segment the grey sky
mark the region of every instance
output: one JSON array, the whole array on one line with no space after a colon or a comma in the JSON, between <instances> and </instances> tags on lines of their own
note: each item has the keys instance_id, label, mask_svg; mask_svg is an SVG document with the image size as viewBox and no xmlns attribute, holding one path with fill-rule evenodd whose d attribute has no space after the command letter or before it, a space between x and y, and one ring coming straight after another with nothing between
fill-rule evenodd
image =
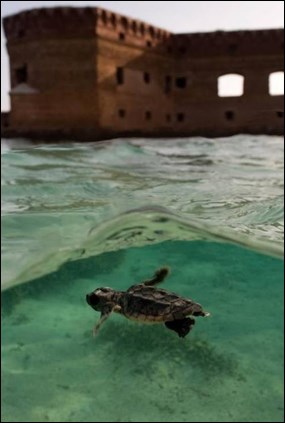
<instances>
[{"instance_id":1,"label":"grey sky","mask_svg":"<svg viewBox=\"0 0 285 423\"><path fill-rule=\"evenodd\" d=\"M160 1L1 1L1 17L16 13L22 10L40 7L65 6L100 6L134 18L137 18L174 32L186 32L211 31L219 29L226 30L276 28L284 27L284 1L168 1L164 2ZM1 110L5 110L9 109L9 101L8 96L9 84L8 61L5 46L5 38L1 26Z\"/></svg>"}]
</instances>

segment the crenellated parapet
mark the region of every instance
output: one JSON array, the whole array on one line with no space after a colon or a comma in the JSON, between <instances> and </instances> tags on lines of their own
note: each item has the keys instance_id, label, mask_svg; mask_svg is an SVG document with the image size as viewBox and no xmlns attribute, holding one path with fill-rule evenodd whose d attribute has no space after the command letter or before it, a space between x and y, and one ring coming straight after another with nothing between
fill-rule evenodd
<instances>
[{"instance_id":1,"label":"crenellated parapet","mask_svg":"<svg viewBox=\"0 0 285 423\"><path fill-rule=\"evenodd\" d=\"M218 31L207 33L173 34L169 41L169 46L171 46L174 53L188 55L192 57L233 56L262 55L262 54L269 55L283 54L284 48L284 29L270 29L268 30L256 30L234 31Z\"/></svg>"},{"instance_id":2,"label":"crenellated parapet","mask_svg":"<svg viewBox=\"0 0 285 423\"><path fill-rule=\"evenodd\" d=\"M67 38L91 38L97 36L120 42L145 48L163 46L163 51L176 56L197 57L258 55L262 54L271 55L282 54L284 49L284 29L235 31L218 31L207 33L174 34L139 20L127 17L101 8L85 7L81 8L69 7L54 7L29 10L4 18L3 22L5 33L9 43L19 43L24 41L54 38L60 39Z\"/></svg>"},{"instance_id":3,"label":"crenellated parapet","mask_svg":"<svg viewBox=\"0 0 285 423\"><path fill-rule=\"evenodd\" d=\"M96 18L96 9L92 8L55 7L57 8L48 8L34 9L26 11L10 16L4 18L3 23L4 29L8 42L21 42L34 39L55 38L79 38L90 37L95 34Z\"/></svg>"},{"instance_id":4,"label":"crenellated parapet","mask_svg":"<svg viewBox=\"0 0 285 423\"><path fill-rule=\"evenodd\" d=\"M162 29L155 27L140 20L129 18L125 16L102 9L97 8L97 24L96 31L99 36L104 37L113 41L117 41L121 43L124 43L138 47L145 48L160 47L165 44L170 37L171 33Z\"/></svg>"},{"instance_id":5,"label":"crenellated parapet","mask_svg":"<svg viewBox=\"0 0 285 423\"><path fill-rule=\"evenodd\" d=\"M97 35L116 40L145 47L150 47L155 46L165 41L170 37L171 33L138 20L129 18L125 16L99 8L86 7L82 8L66 7L56 7L54 8L45 8L29 10L4 18L3 23L5 32L8 42L18 43L29 40L37 39L59 38L89 38Z\"/></svg>"}]
</instances>

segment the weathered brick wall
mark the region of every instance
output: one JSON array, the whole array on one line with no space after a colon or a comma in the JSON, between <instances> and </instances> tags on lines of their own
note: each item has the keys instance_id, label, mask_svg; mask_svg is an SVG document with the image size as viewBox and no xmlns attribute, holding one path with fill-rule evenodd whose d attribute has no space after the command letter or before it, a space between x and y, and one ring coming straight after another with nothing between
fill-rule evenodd
<instances>
[{"instance_id":1,"label":"weathered brick wall","mask_svg":"<svg viewBox=\"0 0 285 423\"><path fill-rule=\"evenodd\" d=\"M165 125L164 115L172 111L172 99L166 98L163 93L163 81L164 77L174 65L173 58L165 54L164 42L172 35L165 31L142 22L98 9L97 26L96 32L97 36L97 64L100 118L100 126L103 131L123 133L143 133L147 134L160 133ZM117 69L121 67L123 80L120 84L117 79Z\"/></svg>"},{"instance_id":2,"label":"weathered brick wall","mask_svg":"<svg viewBox=\"0 0 285 423\"><path fill-rule=\"evenodd\" d=\"M283 133L283 96L270 96L268 89L268 77L270 73L283 70L283 30L219 32L204 34L173 34L140 21L132 19L98 8L52 8L28 11L3 19L11 68L11 107L10 126L20 133L53 134L79 137L84 132L92 139L125 134L150 135L224 135L241 132L262 133ZM244 94L239 97L218 97L217 82L220 75L235 73L244 76Z\"/></svg>"},{"instance_id":3,"label":"weathered brick wall","mask_svg":"<svg viewBox=\"0 0 285 423\"><path fill-rule=\"evenodd\" d=\"M179 91L176 100L176 107L180 107L185 113L184 129L193 133L222 134L241 132L262 133L283 133L283 96L270 96L269 91L269 74L275 72L284 70L283 35L283 30L267 30L263 31L248 31L220 32L205 34L189 34L176 36L171 40L174 54L176 54L178 63L177 72L187 77L187 88ZM239 97L218 97L217 86L218 78L223 75L232 73L242 75L244 79L244 94ZM233 119L228 120L226 116L229 111L233 114Z\"/></svg>"},{"instance_id":4,"label":"weathered brick wall","mask_svg":"<svg viewBox=\"0 0 285 423\"><path fill-rule=\"evenodd\" d=\"M56 131L61 130L69 134L74 129L98 128L98 118L99 114L97 101L98 93L96 89L96 44L94 36L96 17L92 9L82 12L76 9L46 9L24 13L4 20L4 26L7 36L11 70L11 125L21 131ZM20 84L22 88L19 94L19 85L17 79L17 71L26 66L27 80ZM30 88L36 92L29 93Z\"/></svg>"}]
</instances>

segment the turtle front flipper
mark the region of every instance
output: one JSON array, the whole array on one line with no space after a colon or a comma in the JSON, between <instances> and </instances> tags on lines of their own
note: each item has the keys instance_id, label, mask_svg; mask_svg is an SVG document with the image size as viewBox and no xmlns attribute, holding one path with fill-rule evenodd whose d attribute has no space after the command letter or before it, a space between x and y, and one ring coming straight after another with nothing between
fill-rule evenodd
<instances>
[{"instance_id":1,"label":"turtle front flipper","mask_svg":"<svg viewBox=\"0 0 285 423\"><path fill-rule=\"evenodd\" d=\"M195 324L195 320L188 317L183 319L165 322L165 326L169 329L174 331L179 335L177 336L182 337L184 338L190 331L194 325Z\"/></svg>"},{"instance_id":2,"label":"turtle front flipper","mask_svg":"<svg viewBox=\"0 0 285 423\"><path fill-rule=\"evenodd\" d=\"M93 336L96 336L99 330L102 325L108 318L111 315L112 311L120 312L120 307L116 305L115 307L113 306L105 307L103 311L101 312L101 316L99 320L93 329Z\"/></svg>"},{"instance_id":3,"label":"turtle front flipper","mask_svg":"<svg viewBox=\"0 0 285 423\"><path fill-rule=\"evenodd\" d=\"M170 271L170 268L168 267L163 267L155 271L155 273L154 276L150 279L142 282L143 285L148 286L152 286L157 284L163 282L165 278L169 275Z\"/></svg>"}]
</instances>

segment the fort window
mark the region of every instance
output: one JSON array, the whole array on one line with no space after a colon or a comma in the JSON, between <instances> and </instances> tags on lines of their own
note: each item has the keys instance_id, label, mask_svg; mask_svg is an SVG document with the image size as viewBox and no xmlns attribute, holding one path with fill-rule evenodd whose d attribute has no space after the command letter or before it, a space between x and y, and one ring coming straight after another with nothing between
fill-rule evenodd
<instances>
[{"instance_id":1,"label":"fort window","mask_svg":"<svg viewBox=\"0 0 285 423\"><path fill-rule=\"evenodd\" d=\"M235 116L235 113L232 111L227 111L226 110L225 115L226 120L233 121Z\"/></svg>"},{"instance_id":2,"label":"fort window","mask_svg":"<svg viewBox=\"0 0 285 423\"><path fill-rule=\"evenodd\" d=\"M284 72L280 71L276 72L274 72L269 75L269 93L271 96L280 95L284 95Z\"/></svg>"},{"instance_id":3,"label":"fort window","mask_svg":"<svg viewBox=\"0 0 285 423\"><path fill-rule=\"evenodd\" d=\"M119 109L118 111L118 115L120 118L124 118L126 115L126 111L123 109Z\"/></svg>"},{"instance_id":4,"label":"fort window","mask_svg":"<svg viewBox=\"0 0 285 423\"><path fill-rule=\"evenodd\" d=\"M186 86L187 81L186 77L177 77L176 80L176 87L182 89L184 89Z\"/></svg>"},{"instance_id":5,"label":"fort window","mask_svg":"<svg viewBox=\"0 0 285 423\"><path fill-rule=\"evenodd\" d=\"M151 41L147 41L146 44L147 47L151 48L152 46L152 45Z\"/></svg>"},{"instance_id":6,"label":"fort window","mask_svg":"<svg viewBox=\"0 0 285 423\"><path fill-rule=\"evenodd\" d=\"M167 75L165 78L165 92L166 94L170 92L171 90L172 80L171 76Z\"/></svg>"},{"instance_id":7,"label":"fort window","mask_svg":"<svg viewBox=\"0 0 285 423\"><path fill-rule=\"evenodd\" d=\"M186 47L183 46L179 48L179 52L182 54L185 54L187 50L186 51Z\"/></svg>"},{"instance_id":8,"label":"fort window","mask_svg":"<svg viewBox=\"0 0 285 423\"><path fill-rule=\"evenodd\" d=\"M117 83L118 85L122 85L124 82L124 69L122 67L118 67L116 70L116 77Z\"/></svg>"},{"instance_id":9,"label":"fort window","mask_svg":"<svg viewBox=\"0 0 285 423\"><path fill-rule=\"evenodd\" d=\"M276 111L276 116L279 118L284 118L284 112L282 111Z\"/></svg>"},{"instance_id":10,"label":"fort window","mask_svg":"<svg viewBox=\"0 0 285 423\"><path fill-rule=\"evenodd\" d=\"M121 31L118 35L119 40L124 41L125 39L125 34L122 32Z\"/></svg>"},{"instance_id":11,"label":"fort window","mask_svg":"<svg viewBox=\"0 0 285 423\"><path fill-rule=\"evenodd\" d=\"M145 114L145 119L147 120L151 120L152 118L152 113L150 111L146 111Z\"/></svg>"},{"instance_id":12,"label":"fort window","mask_svg":"<svg viewBox=\"0 0 285 423\"><path fill-rule=\"evenodd\" d=\"M225 74L227 75L223 75L218 78L218 96L221 97L235 97L242 96L244 92L244 78L242 75L236 74Z\"/></svg>"},{"instance_id":13,"label":"fort window","mask_svg":"<svg viewBox=\"0 0 285 423\"><path fill-rule=\"evenodd\" d=\"M166 114L166 120L167 122L171 122L171 115L170 114Z\"/></svg>"},{"instance_id":14,"label":"fort window","mask_svg":"<svg viewBox=\"0 0 285 423\"><path fill-rule=\"evenodd\" d=\"M143 76L144 82L148 84L149 82L150 84L150 74L148 72L144 72Z\"/></svg>"},{"instance_id":15,"label":"fort window","mask_svg":"<svg viewBox=\"0 0 285 423\"><path fill-rule=\"evenodd\" d=\"M236 53L238 47L237 44L230 44L228 48L229 53L232 54Z\"/></svg>"},{"instance_id":16,"label":"fort window","mask_svg":"<svg viewBox=\"0 0 285 423\"><path fill-rule=\"evenodd\" d=\"M178 113L177 116L177 121L179 122L183 122L185 120L185 116L184 113Z\"/></svg>"},{"instance_id":17,"label":"fort window","mask_svg":"<svg viewBox=\"0 0 285 423\"><path fill-rule=\"evenodd\" d=\"M25 35L25 30L24 29L20 29L18 32L18 36L19 38L23 38Z\"/></svg>"},{"instance_id":18,"label":"fort window","mask_svg":"<svg viewBox=\"0 0 285 423\"><path fill-rule=\"evenodd\" d=\"M28 81L28 77L27 66L25 65L21 67L15 69L15 80L16 84L26 83Z\"/></svg>"}]
</instances>

